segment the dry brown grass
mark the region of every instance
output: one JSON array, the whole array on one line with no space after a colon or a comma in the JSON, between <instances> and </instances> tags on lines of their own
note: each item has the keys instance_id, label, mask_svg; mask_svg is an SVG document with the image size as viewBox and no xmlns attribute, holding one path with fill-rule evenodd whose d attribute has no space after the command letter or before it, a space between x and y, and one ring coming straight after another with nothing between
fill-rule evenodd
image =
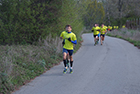
<instances>
[{"instance_id":1,"label":"dry brown grass","mask_svg":"<svg viewBox=\"0 0 140 94\"><path fill-rule=\"evenodd\" d=\"M112 31L107 34L109 36L120 38L128 41L133 44L134 44L134 46L138 47L140 50L140 31L138 30L129 30L125 28L126 29L114 30Z\"/></svg>"},{"instance_id":2,"label":"dry brown grass","mask_svg":"<svg viewBox=\"0 0 140 94\"><path fill-rule=\"evenodd\" d=\"M118 30L114 30L110 32L111 34L121 36L126 39L129 38L133 40L140 41L140 31L138 30L130 30L126 28L125 28Z\"/></svg>"}]
</instances>

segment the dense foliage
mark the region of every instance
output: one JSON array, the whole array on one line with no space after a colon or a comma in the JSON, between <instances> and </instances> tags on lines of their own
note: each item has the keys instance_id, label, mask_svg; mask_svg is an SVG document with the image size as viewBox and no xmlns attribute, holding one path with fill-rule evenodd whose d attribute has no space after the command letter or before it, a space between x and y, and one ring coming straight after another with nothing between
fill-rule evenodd
<instances>
[{"instance_id":1,"label":"dense foliage","mask_svg":"<svg viewBox=\"0 0 140 94\"><path fill-rule=\"evenodd\" d=\"M12 44L31 44L38 41L40 39L44 39L50 34L54 37L58 36L63 29L64 31L64 26L67 24L71 24L73 28L73 30L77 35L83 28L83 22L80 17L81 15L78 7L81 4L74 0L21 0L23 1L15 0L1 0L0 3L1 3L0 8L0 44L4 45L7 44L11 45Z\"/></svg>"}]
</instances>

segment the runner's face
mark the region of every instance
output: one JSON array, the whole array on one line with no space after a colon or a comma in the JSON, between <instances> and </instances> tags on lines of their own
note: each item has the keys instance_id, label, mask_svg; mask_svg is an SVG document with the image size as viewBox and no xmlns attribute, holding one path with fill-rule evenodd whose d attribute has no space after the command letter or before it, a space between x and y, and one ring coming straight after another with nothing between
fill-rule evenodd
<instances>
[{"instance_id":1,"label":"runner's face","mask_svg":"<svg viewBox=\"0 0 140 94\"><path fill-rule=\"evenodd\" d=\"M98 24L95 24L95 28L97 25Z\"/></svg>"},{"instance_id":2,"label":"runner's face","mask_svg":"<svg viewBox=\"0 0 140 94\"><path fill-rule=\"evenodd\" d=\"M104 25L105 24L102 24L102 28Z\"/></svg>"},{"instance_id":3,"label":"runner's face","mask_svg":"<svg viewBox=\"0 0 140 94\"><path fill-rule=\"evenodd\" d=\"M66 31L71 32L72 28L70 27L66 27Z\"/></svg>"}]
</instances>

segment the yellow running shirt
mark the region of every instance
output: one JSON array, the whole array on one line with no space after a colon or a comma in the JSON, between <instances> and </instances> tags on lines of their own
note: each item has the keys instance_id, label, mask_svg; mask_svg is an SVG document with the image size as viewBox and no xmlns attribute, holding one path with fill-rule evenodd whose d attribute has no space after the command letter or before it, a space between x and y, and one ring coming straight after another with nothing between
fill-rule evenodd
<instances>
[{"instance_id":1,"label":"yellow running shirt","mask_svg":"<svg viewBox=\"0 0 140 94\"><path fill-rule=\"evenodd\" d=\"M68 38L71 38L72 42L73 41L77 40L76 36L73 32L69 33L67 31L63 31L60 36L61 37L65 40L65 43L63 47L64 48L68 50L73 50L73 43L68 40Z\"/></svg>"},{"instance_id":2,"label":"yellow running shirt","mask_svg":"<svg viewBox=\"0 0 140 94\"><path fill-rule=\"evenodd\" d=\"M105 34L106 30L106 27L104 26L102 27L100 27L101 34Z\"/></svg>"},{"instance_id":3,"label":"yellow running shirt","mask_svg":"<svg viewBox=\"0 0 140 94\"><path fill-rule=\"evenodd\" d=\"M63 31L60 36L61 37L64 39L64 34L68 32L64 31Z\"/></svg>"},{"instance_id":4,"label":"yellow running shirt","mask_svg":"<svg viewBox=\"0 0 140 94\"><path fill-rule=\"evenodd\" d=\"M110 26L110 30L112 30L112 26Z\"/></svg>"},{"instance_id":5,"label":"yellow running shirt","mask_svg":"<svg viewBox=\"0 0 140 94\"><path fill-rule=\"evenodd\" d=\"M99 33L100 27L98 26L94 27L91 29L95 32L93 32L94 35L98 35Z\"/></svg>"},{"instance_id":6,"label":"yellow running shirt","mask_svg":"<svg viewBox=\"0 0 140 94\"><path fill-rule=\"evenodd\" d=\"M107 30L107 28L109 27L105 26L106 30Z\"/></svg>"},{"instance_id":7,"label":"yellow running shirt","mask_svg":"<svg viewBox=\"0 0 140 94\"><path fill-rule=\"evenodd\" d=\"M108 29L111 29L111 26L108 26Z\"/></svg>"},{"instance_id":8,"label":"yellow running shirt","mask_svg":"<svg viewBox=\"0 0 140 94\"><path fill-rule=\"evenodd\" d=\"M125 25L123 25L122 28L125 28Z\"/></svg>"}]
</instances>

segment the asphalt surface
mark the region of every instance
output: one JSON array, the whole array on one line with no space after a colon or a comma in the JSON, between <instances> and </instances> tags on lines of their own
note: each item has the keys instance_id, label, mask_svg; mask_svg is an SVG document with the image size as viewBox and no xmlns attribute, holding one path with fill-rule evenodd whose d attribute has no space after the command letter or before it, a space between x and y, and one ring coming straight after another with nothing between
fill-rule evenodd
<instances>
[{"instance_id":1,"label":"asphalt surface","mask_svg":"<svg viewBox=\"0 0 140 94\"><path fill-rule=\"evenodd\" d=\"M95 46L93 44L93 38L91 33L89 34L83 34L83 38L84 42L83 41L82 46L74 56L74 66L73 71L74 71L71 75L69 72L65 74L61 73L63 72L63 62L59 65L54 67L50 70L38 77L34 80L24 86L23 86L17 91L12 94L140 94L140 49L137 48L128 42L120 39L109 37L107 37L106 35L104 44L102 46L99 44Z\"/></svg>"}]
</instances>

